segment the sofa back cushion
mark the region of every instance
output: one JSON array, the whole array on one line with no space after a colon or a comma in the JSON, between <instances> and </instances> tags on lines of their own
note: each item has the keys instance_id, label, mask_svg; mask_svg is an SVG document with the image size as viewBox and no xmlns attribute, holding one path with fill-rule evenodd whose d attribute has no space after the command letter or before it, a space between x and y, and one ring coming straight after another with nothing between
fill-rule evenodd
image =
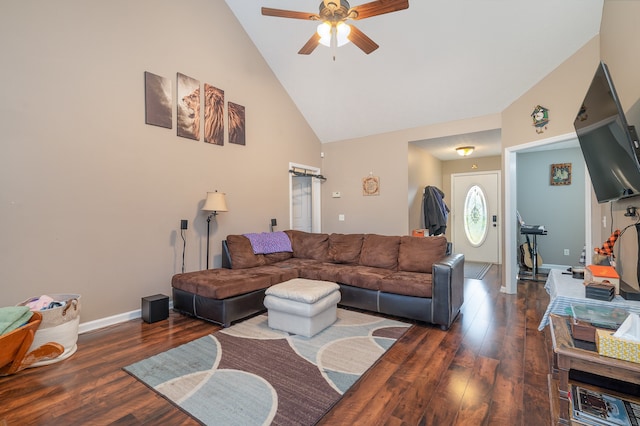
<instances>
[{"instance_id":1,"label":"sofa back cushion","mask_svg":"<svg viewBox=\"0 0 640 426\"><path fill-rule=\"evenodd\" d=\"M401 271L412 272L431 273L433 264L445 257L447 248L447 240L445 236L423 237L404 236L400 238L400 243L398 261L398 269Z\"/></svg>"},{"instance_id":2,"label":"sofa back cushion","mask_svg":"<svg viewBox=\"0 0 640 426\"><path fill-rule=\"evenodd\" d=\"M261 254L258 255L254 254L250 241L248 238L242 235L227 235L227 244L231 260L231 265L232 269L245 269L265 265L265 257Z\"/></svg>"},{"instance_id":3,"label":"sofa back cushion","mask_svg":"<svg viewBox=\"0 0 640 426\"><path fill-rule=\"evenodd\" d=\"M329 235L320 233L308 233L303 231L293 230L284 231L289 235L291 240L294 258L312 259L325 262L328 258Z\"/></svg>"},{"instance_id":4,"label":"sofa back cushion","mask_svg":"<svg viewBox=\"0 0 640 426\"><path fill-rule=\"evenodd\" d=\"M329 236L329 247L328 249L329 261L334 263L357 264L359 261L361 251L364 238L364 234L338 234L334 233Z\"/></svg>"},{"instance_id":5,"label":"sofa back cushion","mask_svg":"<svg viewBox=\"0 0 640 426\"><path fill-rule=\"evenodd\" d=\"M366 234L364 239L360 256L359 264L367 266L375 267L393 270L397 270L399 249L400 245L400 236L386 236L374 234Z\"/></svg>"},{"instance_id":6,"label":"sofa back cushion","mask_svg":"<svg viewBox=\"0 0 640 426\"><path fill-rule=\"evenodd\" d=\"M293 254L292 252L288 252L287 251L283 252L269 253L264 255L265 261L267 265L269 265L286 260L292 258Z\"/></svg>"}]
</instances>

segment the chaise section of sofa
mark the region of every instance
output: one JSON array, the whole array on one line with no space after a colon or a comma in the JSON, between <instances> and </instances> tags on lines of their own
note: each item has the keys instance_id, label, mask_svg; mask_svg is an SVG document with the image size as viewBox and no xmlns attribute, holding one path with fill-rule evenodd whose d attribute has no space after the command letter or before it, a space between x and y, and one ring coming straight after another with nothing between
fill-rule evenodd
<instances>
[{"instance_id":1,"label":"chaise section of sofa","mask_svg":"<svg viewBox=\"0 0 640 426\"><path fill-rule=\"evenodd\" d=\"M227 326L232 322L265 310L263 305L264 293L269 286L295 278L305 278L335 282L340 286L342 306L353 307L439 325L443 329L448 329L456 318L464 301L463 254L450 254L450 246L444 237L387 236L372 234L322 234L290 230L284 232L291 243L291 248L286 251L271 253L255 253L249 239L242 235L229 235L223 243L223 268L175 275L172 280L175 310Z\"/></svg>"}]
</instances>

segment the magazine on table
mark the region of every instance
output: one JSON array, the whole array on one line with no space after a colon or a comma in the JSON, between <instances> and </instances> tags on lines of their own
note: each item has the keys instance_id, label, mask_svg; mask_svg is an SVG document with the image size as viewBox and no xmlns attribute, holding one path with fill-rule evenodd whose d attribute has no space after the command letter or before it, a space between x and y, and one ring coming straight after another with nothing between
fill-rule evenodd
<instances>
[{"instance_id":1,"label":"magazine on table","mask_svg":"<svg viewBox=\"0 0 640 426\"><path fill-rule=\"evenodd\" d=\"M574 384L571 388L572 415L574 419L585 424L598 426L603 425L640 426L640 404L611 395L582 387Z\"/></svg>"}]
</instances>

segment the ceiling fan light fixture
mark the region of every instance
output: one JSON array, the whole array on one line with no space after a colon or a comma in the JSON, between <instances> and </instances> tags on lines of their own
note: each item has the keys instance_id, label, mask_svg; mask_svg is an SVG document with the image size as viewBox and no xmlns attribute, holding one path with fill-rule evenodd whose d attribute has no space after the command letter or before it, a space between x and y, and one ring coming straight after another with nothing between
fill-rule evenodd
<instances>
[{"instance_id":1,"label":"ceiling fan light fixture","mask_svg":"<svg viewBox=\"0 0 640 426\"><path fill-rule=\"evenodd\" d=\"M316 33L321 37L319 43L327 47L331 47L331 41L334 30L338 48L349 42L348 36L351 31L351 27L343 22L339 22L339 23L335 25L335 30L331 23L325 21L318 25Z\"/></svg>"},{"instance_id":2,"label":"ceiling fan light fixture","mask_svg":"<svg viewBox=\"0 0 640 426\"><path fill-rule=\"evenodd\" d=\"M455 149L458 154L458 155L463 156L463 157L468 156L474 151L475 147L473 146L464 146L462 147L458 147Z\"/></svg>"}]
</instances>

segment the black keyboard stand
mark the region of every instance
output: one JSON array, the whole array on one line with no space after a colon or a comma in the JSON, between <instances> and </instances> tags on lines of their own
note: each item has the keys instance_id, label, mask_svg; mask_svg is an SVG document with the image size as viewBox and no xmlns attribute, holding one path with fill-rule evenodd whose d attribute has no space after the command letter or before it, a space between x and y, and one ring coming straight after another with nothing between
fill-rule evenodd
<instances>
[{"instance_id":1,"label":"black keyboard stand","mask_svg":"<svg viewBox=\"0 0 640 426\"><path fill-rule=\"evenodd\" d=\"M530 246L532 261L532 265L531 278L524 277L519 274L517 279L520 279L534 281L546 281L547 276L549 271L546 269L542 269L538 267L538 261L537 257L538 253L537 244L537 235L547 235L546 229L541 229L537 227L520 227L520 234L529 236L531 234L532 238ZM538 275L543 275L544 277L539 280Z\"/></svg>"}]
</instances>

